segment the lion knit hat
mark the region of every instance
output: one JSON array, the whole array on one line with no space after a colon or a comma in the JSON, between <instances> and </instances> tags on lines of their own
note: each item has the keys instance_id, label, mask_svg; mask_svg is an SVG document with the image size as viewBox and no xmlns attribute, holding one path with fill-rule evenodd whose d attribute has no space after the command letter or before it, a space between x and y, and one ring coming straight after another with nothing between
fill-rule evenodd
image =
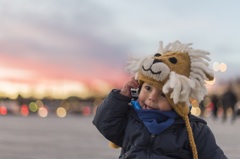
<instances>
[{"instance_id":1,"label":"lion knit hat","mask_svg":"<svg viewBox=\"0 0 240 159\"><path fill-rule=\"evenodd\" d=\"M198 157L197 151L193 135L192 130L188 116L190 112L191 100L197 100L198 102L202 101L204 97L207 93L207 89L204 82L208 81L213 80L213 71L208 67L210 59L208 56L210 53L202 50L194 49L190 47L191 43L186 44L176 41L177 42L170 43L164 47L162 42L160 42L160 46L158 52L153 55L144 58L138 59L131 59L128 66L126 68L128 71L135 74L135 78L140 82L146 82L151 84L159 88L165 95L167 99L173 108L177 113L180 116L184 119L194 159L197 159Z\"/></svg>"}]
</instances>

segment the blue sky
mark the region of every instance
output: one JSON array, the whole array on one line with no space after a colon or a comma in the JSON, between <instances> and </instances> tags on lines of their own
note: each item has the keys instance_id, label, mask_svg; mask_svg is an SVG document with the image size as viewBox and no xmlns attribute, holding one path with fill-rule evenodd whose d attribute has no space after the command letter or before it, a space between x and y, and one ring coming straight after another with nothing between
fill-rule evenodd
<instances>
[{"instance_id":1,"label":"blue sky","mask_svg":"<svg viewBox=\"0 0 240 159\"><path fill-rule=\"evenodd\" d=\"M218 78L234 78L238 76L240 46L239 45L240 40L239 1L235 0L230 1L216 0L209 1L175 0L160 1L156 0L149 1L145 0L124 0L120 1L114 0L23 0L0 0L0 67L4 68L8 67L13 69L15 68L35 72L38 76L56 78L69 78L77 80L81 79L86 80L92 79L107 80L107 82L117 82L124 73L123 68L129 55L137 56L137 57L153 53L157 51L160 39L166 44L173 41L178 40L185 43L193 43L193 47L211 52L212 61L225 62L228 66L228 70L225 74L215 73Z\"/></svg>"}]
</instances>

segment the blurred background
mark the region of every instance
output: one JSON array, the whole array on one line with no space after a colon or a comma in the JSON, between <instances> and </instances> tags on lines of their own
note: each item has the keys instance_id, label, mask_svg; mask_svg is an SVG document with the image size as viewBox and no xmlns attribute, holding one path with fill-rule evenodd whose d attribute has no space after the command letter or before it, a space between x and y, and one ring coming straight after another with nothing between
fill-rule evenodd
<instances>
[{"instance_id":1,"label":"blurred background","mask_svg":"<svg viewBox=\"0 0 240 159\"><path fill-rule=\"evenodd\" d=\"M208 84L209 95L216 94L220 99L226 90L234 88L233 92L238 94L240 72L239 71L240 34L238 30L240 26L238 6L240 2L236 1L227 2L223 1L208 1L195 2L189 0L183 1L172 0L164 2L155 1L135 1L83 0L79 1L73 0L54 0L50 1L44 0L0 0L0 115L20 115L27 116L33 114L45 117L51 112L62 118L70 113L91 114L94 108L107 93L113 88L121 88L131 75L125 72L124 68L129 57L141 57L156 52L161 39L165 44L178 40L184 43L193 43L194 48L210 51L212 60L210 66L215 72L215 80ZM210 108L204 110L214 109L207 99L204 106ZM221 102L219 108L220 115L223 111Z\"/></svg>"},{"instance_id":2,"label":"blurred background","mask_svg":"<svg viewBox=\"0 0 240 159\"><path fill-rule=\"evenodd\" d=\"M162 1L154 0L150 1L142 0L121 1L111 0L35 0L0 0L0 116L9 117L18 116L27 118L34 116L45 118L52 116L63 118L70 116L89 116L93 115L97 106L112 88L121 88L131 75L125 72L124 68L129 57L140 57L154 53L158 50L159 41L163 41L165 45L176 40L186 43L193 43L192 48L209 51L211 60L210 67L216 72L214 81L207 83L209 93L202 103L193 102L192 113L198 116L225 121L228 117L233 123L239 115L240 67L240 47L239 43L240 39L239 1L235 0L231 1L216 0L208 1L174 0Z\"/></svg>"}]
</instances>

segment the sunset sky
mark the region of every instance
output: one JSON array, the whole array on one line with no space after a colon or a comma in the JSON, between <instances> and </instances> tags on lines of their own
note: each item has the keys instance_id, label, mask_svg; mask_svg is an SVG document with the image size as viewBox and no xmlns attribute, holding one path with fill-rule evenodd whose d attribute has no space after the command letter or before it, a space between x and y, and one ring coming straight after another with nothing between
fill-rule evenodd
<instances>
[{"instance_id":1,"label":"sunset sky","mask_svg":"<svg viewBox=\"0 0 240 159\"><path fill-rule=\"evenodd\" d=\"M163 40L165 44L177 40L187 43L193 43L193 47L211 52L212 61L223 62L227 64L228 68L227 72L223 74L216 73L216 77L220 79L225 79L234 78L239 76L240 30L240 18L239 1L235 0L231 1L215 0L211 1L173 0L164 1L154 0L150 1L144 0L119 1L115 0L20 0L0 0L0 92L1 96L15 96L19 93L24 96L30 96L34 94L38 96L53 95L63 98L69 95L78 95L84 97L94 92L101 93L108 90L113 87L121 87L130 76L124 71L124 67L129 56L134 56L138 57L157 52L159 40Z\"/></svg>"}]
</instances>

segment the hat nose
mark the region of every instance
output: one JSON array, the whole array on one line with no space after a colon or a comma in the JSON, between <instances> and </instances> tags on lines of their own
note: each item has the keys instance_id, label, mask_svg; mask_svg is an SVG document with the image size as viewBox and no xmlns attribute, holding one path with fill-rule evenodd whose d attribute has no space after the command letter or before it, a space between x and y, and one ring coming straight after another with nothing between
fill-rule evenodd
<instances>
[{"instance_id":1,"label":"hat nose","mask_svg":"<svg viewBox=\"0 0 240 159\"><path fill-rule=\"evenodd\" d=\"M160 62L162 62L162 60L156 59L154 59L153 64Z\"/></svg>"}]
</instances>

